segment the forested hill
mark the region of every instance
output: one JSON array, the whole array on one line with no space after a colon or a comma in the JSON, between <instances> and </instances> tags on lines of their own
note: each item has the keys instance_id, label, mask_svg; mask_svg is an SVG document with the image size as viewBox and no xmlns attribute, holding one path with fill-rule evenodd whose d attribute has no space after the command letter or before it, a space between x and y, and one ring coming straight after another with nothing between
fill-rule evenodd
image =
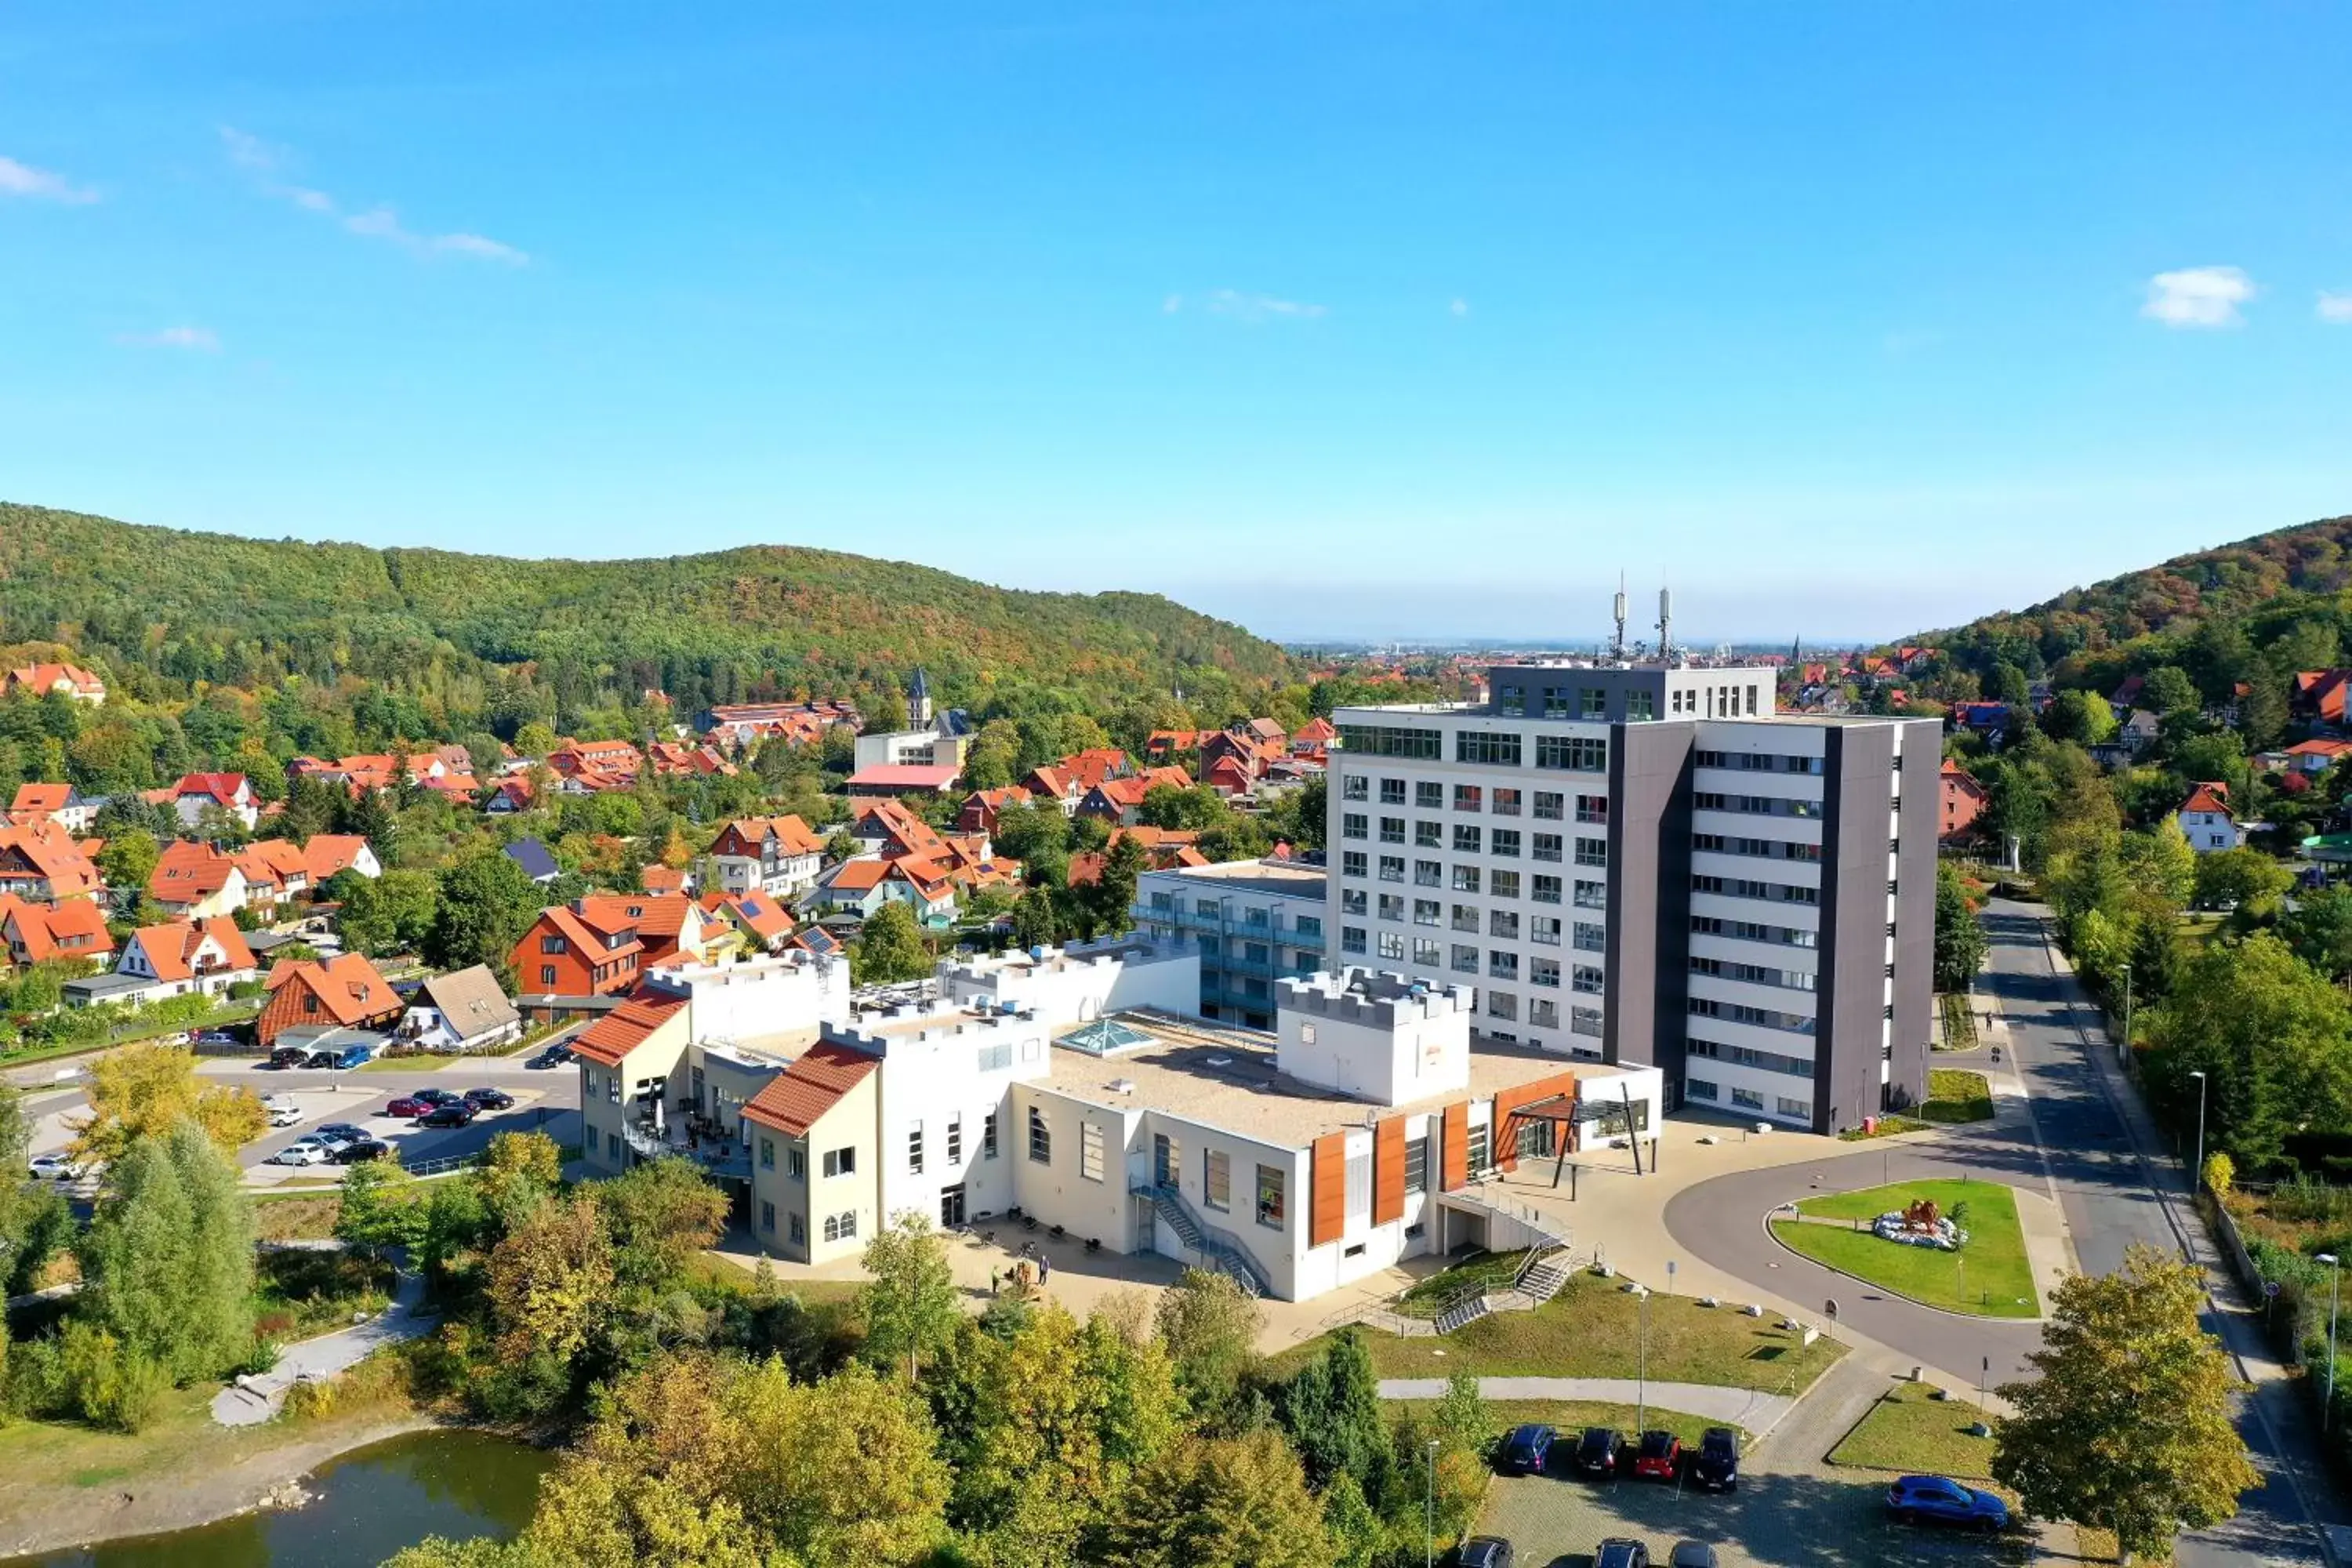
<instances>
[{"instance_id":1,"label":"forested hill","mask_svg":"<svg viewBox=\"0 0 2352 1568\"><path fill-rule=\"evenodd\" d=\"M980 706L1008 685L1053 688L1092 698L1253 687L1293 674L1277 647L1155 595L1053 595L1002 589L932 569L824 550L774 546L629 561L524 560L425 550L262 541L135 525L82 514L0 502L0 641L57 640L102 661L110 680L205 681L257 689L293 674L325 682L351 674L405 688L429 678L494 688L503 668L535 664L535 682L568 688L567 702L658 687L684 711L726 700L793 693L840 694L897 683L919 664L944 701Z\"/></svg>"},{"instance_id":2,"label":"forested hill","mask_svg":"<svg viewBox=\"0 0 2352 1568\"><path fill-rule=\"evenodd\" d=\"M2257 651L2285 642L2291 663L2330 651L2326 646L2342 631L2352 631L2352 517L2339 517L2279 530L2184 556L2064 594L2024 610L2000 613L1915 640L1946 650L1950 666L1984 677L2004 663L2030 675L2075 675L2094 684L2119 672L2187 658L2194 673L2220 678L2229 670L2198 671L2190 642L2201 632L2218 665L2242 642Z\"/></svg>"}]
</instances>

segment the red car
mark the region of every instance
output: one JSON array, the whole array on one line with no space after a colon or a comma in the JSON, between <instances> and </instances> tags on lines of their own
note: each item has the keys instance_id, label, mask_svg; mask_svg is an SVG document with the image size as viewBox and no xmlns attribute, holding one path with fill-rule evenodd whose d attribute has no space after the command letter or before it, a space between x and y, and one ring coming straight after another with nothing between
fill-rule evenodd
<instances>
[{"instance_id":1,"label":"red car","mask_svg":"<svg viewBox=\"0 0 2352 1568\"><path fill-rule=\"evenodd\" d=\"M425 1116L436 1108L433 1101L410 1096L393 1099L383 1113L393 1118L412 1119Z\"/></svg>"},{"instance_id":2,"label":"red car","mask_svg":"<svg viewBox=\"0 0 2352 1568\"><path fill-rule=\"evenodd\" d=\"M1633 1467L1636 1478L1674 1481L1678 1475L1681 1449L1679 1438L1671 1432L1653 1429L1643 1434Z\"/></svg>"}]
</instances>

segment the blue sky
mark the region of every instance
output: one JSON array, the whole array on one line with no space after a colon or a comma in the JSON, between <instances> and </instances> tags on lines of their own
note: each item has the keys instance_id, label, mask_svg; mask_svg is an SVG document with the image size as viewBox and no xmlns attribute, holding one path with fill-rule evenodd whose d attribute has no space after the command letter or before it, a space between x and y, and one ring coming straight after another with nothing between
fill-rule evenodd
<instances>
[{"instance_id":1,"label":"blue sky","mask_svg":"<svg viewBox=\"0 0 2352 1568\"><path fill-rule=\"evenodd\" d=\"M1643 603L1665 575L1692 637L1884 637L2024 602L2174 552L2352 508L2352 9L2329 5L2068 6L1121 4L693 6L35 0L0 33L0 496L186 528L604 557L794 542L921 561L1017 586L1158 589L1275 636L1596 636L1621 568Z\"/></svg>"}]
</instances>

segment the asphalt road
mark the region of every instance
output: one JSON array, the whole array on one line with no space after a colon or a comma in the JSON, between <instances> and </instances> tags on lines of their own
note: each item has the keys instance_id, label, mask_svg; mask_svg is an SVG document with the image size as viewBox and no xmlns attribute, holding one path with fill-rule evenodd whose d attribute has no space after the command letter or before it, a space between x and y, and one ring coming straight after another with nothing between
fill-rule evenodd
<instances>
[{"instance_id":1,"label":"asphalt road","mask_svg":"<svg viewBox=\"0 0 2352 1568\"><path fill-rule=\"evenodd\" d=\"M1908 1356L1958 1373L1988 1368L1992 1383L2023 1373L2022 1356L2040 1342L2038 1326L1979 1322L1886 1298L1787 1252L1766 1236L1760 1220L1769 1207L1815 1190L1840 1191L1909 1178L1968 1173L2056 1194L2083 1268L2097 1274L2115 1270L2134 1241L2178 1252L2183 1242L2158 1194L2158 1185L2187 1202L2179 1171L2158 1158L2143 1159L2077 1026L2095 1025L2096 1014L2071 978L2053 972L2037 920L2024 905L1996 903L1986 913L1991 949L1985 985L2006 1021L2015 1066L2031 1099L2032 1121L1956 1133L1934 1144L1891 1151L1867 1147L1772 1172L1745 1173L1693 1187L1669 1204L1664 1220L1677 1241L1713 1264L1796 1300L1836 1298L1842 1323ZM2310 1525L2314 1513L2333 1521L2350 1517L2315 1463L2302 1467L2302 1495L2279 1468L2277 1430L2307 1447L2289 1391L2275 1389L2261 1408L2248 1400L2238 1423L2269 1482L2242 1500L2239 1518L2221 1529L2181 1539L2176 1559L2182 1567L2322 1562ZM2207 1326L2235 1348L2251 1349L2255 1326L2241 1314L2208 1313ZM1937 1066L1968 1065L1970 1056L1938 1054Z\"/></svg>"}]
</instances>

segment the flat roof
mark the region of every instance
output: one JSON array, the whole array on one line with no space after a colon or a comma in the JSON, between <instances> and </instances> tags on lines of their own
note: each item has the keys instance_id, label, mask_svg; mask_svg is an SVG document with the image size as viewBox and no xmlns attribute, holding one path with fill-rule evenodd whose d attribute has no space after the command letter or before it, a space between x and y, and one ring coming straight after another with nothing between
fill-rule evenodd
<instances>
[{"instance_id":1,"label":"flat roof","mask_svg":"<svg viewBox=\"0 0 2352 1568\"><path fill-rule=\"evenodd\" d=\"M705 1037L696 1042L703 1050L752 1067L787 1065L802 1057L823 1035L822 1026L813 1026L746 1037Z\"/></svg>"},{"instance_id":2,"label":"flat roof","mask_svg":"<svg viewBox=\"0 0 2352 1568\"><path fill-rule=\"evenodd\" d=\"M1244 860L1145 872L1146 878L1178 879L1186 883L1213 883L1269 896L1324 899L1328 880L1328 868L1269 860Z\"/></svg>"},{"instance_id":3,"label":"flat roof","mask_svg":"<svg viewBox=\"0 0 2352 1568\"><path fill-rule=\"evenodd\" d=\"M1268 1144L1297 1149L1328 1132L1366 1128L1368 1113L1381 1118L1433 1111L1465 1099L1489 1099L1499 1091L1564 1072L1575 1072L1580 1082L1624 1075L1625 1069L1538 1050L1473 1041L1468 1086L1391 1107L1309 1086L1277 1070L1274 1036L1260 1032L1139 1012L1120 1012L1114 1018L1150 1037L1150 1044L1103 1057L1055 1046L1050 1075L1035 1086L1108 1109L1148 1109L1165 1111ZM1134 1084L1132 1094L1110 1089L1119 1079Z\"/></svg>"}]
</instances>

